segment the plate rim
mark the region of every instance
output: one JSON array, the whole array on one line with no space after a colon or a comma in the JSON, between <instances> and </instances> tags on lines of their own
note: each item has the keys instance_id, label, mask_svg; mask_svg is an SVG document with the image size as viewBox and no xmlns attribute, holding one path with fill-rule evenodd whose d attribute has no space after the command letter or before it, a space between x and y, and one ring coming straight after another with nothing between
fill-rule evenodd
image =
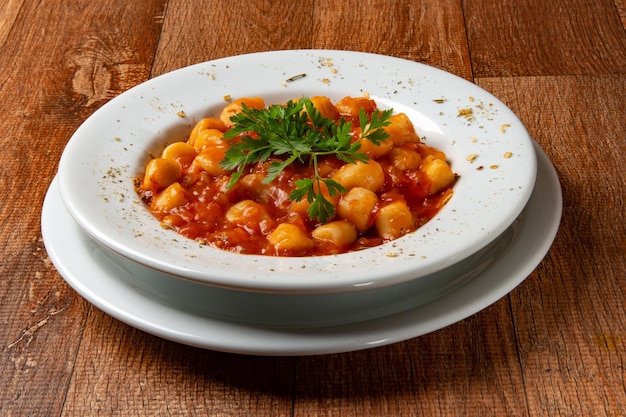
<instances>
[{"instance_id":1,"label":"plate rim","mask_svg":"<svg viewBox=\"0 0 626 417\"><path fill-rule=\"evenodd\" d=\"M202 317L158 303L129 285L123 286L110 277L106 277L133 298L124 305L120 297L108 300L94 293L89 284L90 279L100 283L102 278L75 270L77 265L65 260L74 252L67 246L68 233L55 210L64 211L65 222L73 223L75 233L82 233L60 202L56 177L48 189L42 210L42 236L51 261L65 281L84 298L109 315L129 325L156 336L186 345L230 353L277 356L296 356L338 353L360 350L391 344L427 334L460 321L491 305L509 293L530 275L547 254L558 232L563 204L561 187L555 168L541 148L536 144L541 178L536 187L541 189L529 205L543 217L541 224L533 224L530 218L517 237L517 248L526 252L524 257L517 253L507 253L488 267L487 271L454 291L432 302L398 314L363 322L318 329L272 329L222 321L209 317ZM518 263L517 274L501 277L494 268L510 272L510 268L501 265L507 255L511 259L526 258ZM526 245L520 242L522 238L533 241L534 245ZM542 235L539 240L534 236L523 236L524 232ZM64 239L57 235L55 228L65 232ZM174 316L178 326L168 326ZM494 275L487 279L486 274Z\"/></svg>"}]
</instances>

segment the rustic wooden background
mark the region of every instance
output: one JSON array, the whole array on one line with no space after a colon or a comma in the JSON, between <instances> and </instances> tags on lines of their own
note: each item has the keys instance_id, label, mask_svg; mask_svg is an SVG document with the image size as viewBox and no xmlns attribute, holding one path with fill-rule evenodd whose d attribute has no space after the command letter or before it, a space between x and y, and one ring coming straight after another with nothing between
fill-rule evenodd
<instances>
[{"instance_id":1,"label":"rustic wooden background","mask_svg":"<svg viewBox=\"0 0 626 417\"><path fill-rule=\"evenodd\" d=\"M624 214L626 119L626 3L622 0L522 0L310 1L68 0L3 0L0 10L0 169L0 280L0 370L4 381L0 388L0 415L9 416L350 416L626 416L626 254ZM248 52L298 48L348 49L386 54L422 62L452 72L490 91L513 108L554 163L562 183L564 198L563 223L551 251L533 274L508 296L481 312L445 329L402 343L354 353L306 357L249 357L197 349L155 338L110 318L79 297L52 267L40 237L40 208L65 144L75 129L94 111L116 95L152 77L197 62Z\"/></svg>"}]
</instances>

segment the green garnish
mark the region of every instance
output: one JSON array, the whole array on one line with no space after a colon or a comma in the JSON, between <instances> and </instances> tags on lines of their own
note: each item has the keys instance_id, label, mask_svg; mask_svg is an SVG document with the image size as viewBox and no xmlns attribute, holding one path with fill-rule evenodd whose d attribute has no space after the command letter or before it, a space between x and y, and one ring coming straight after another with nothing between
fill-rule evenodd
<instances>
[{"instance_id":1,"label":"green garnish","mask_svg":"<svg viewBox=\"0 0 626 417\"><path fill-rule=\"evenodd\" d=\"M337 122L323 117L310 100L306 97L296 101L291 100L285 105L272 105L262 109L252 109L243 104L242 112L231 117L234 126L225 133L224 137L228 139L238 137L239 141L228 149L223 160L220 164L223 168L233 172L228 185L229 190L237 182L248 165L266 161L271 157L276 158L270 164L264 183L270 183L289 165L297 161L313 166L314 177L300 179L295 182L296 187L289 195L289 200L298 201L305 199L310 203L308 214L310 218L325 223L335 215L334 205L325 198L321 190L323 184L331 197L347 190L333 179L321 177L318 170L318 159L323 156L334 155L342 161L348 163L365 162L370 158L360 151L359 139L367 138L377 147L390 136L382 127L390 124L390 120L393 110L375 111L370 116L361 108L359 116L359 122L361 133L358 138L351 135L352 123L342 118Z\"/></svg>"}]
</instances>

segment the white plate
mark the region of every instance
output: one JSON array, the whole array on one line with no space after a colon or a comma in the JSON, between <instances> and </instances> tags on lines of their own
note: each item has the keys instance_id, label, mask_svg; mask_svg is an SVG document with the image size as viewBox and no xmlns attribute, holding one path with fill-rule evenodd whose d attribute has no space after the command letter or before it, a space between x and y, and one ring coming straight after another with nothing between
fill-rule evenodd
<instances>
[{"instance_id":1,"label":"white plate","mask_svg":"<svg viewBox=\"0 0 626 417\"><path fill-rule=\"evenodd\" d=\"M350 320L360 320L338 325L310 325L302 327L291 325L256 323L248 314L254 310L259 296L271 297L276 295L229 291L191 283L204 291L201 297L206 296L206 307L201 308L201 298L182 303L181 299L188 296L190 287L182 286L183 280L174 280L180 287L166 283L167 277L140 270L107 251L86 236L67 213L61 202L55 182L50 188L45 200L42 216L42 229L44 241L51 260L68 283L83 297L108 314L132 326L163 338L194 346L228 352L264 355L304 355L333 353L358 350L394 343L429 333L459 321L485 308L503 297L524 280L540 262L550 248L559 226L562 208L561 190L557 175L546 155L537 147L539 159L537 184L529 202L513 230L512 240L493 248L498 255L496 259L490 259L485 269L460 287L434 301L370 320L364 312L362 317L352 316ZM300 296L282 295L283 308L289 308L289 298ZM232 316L237 302L242 308L239 317ZM157 281L157 285L145 285L151 276ZM211 303L219 300L221 307L210 307ZM420 294L408 294L408 298L419 298ZM330 305L338 312L343 307ZM309 307L308 313L314 313L316 309ZM319 295L319 297L332 297L338 295ZM227 317L221 317L220 308ZM269 305L261 302L262 309ZM279 312L281 308L277 307L272 312Z\"/></svg>"},{"instance_id":2,"label":"white plate","mask_svg":"<svg viewBox=\"0 0 626 417\"><path fill-rule=\"evenodd\" d=\"M344 292L398 284L444 269L484 247L507 229L525 206L534 186L536 171L536 158L531 139L520 120L505 105L483 89L459 77L419 63L390 57L354 52L319 50L269 52L232 57L191 66L150 80L122 94L106 104L81 125L69 142L60 161L58 179L61 196L72 217L98 242L124 256L165 273L218 286L268 292ZM184 139L195 122L208 115L215 115L226 103L223 97L262 96L269 102L280 102L304 95L326 95L335 100L347 95L359 96L367 92L379 105L407 113L426 143L444 150L452 163L453 170L461 176L452 199L435 218L416 232L376 248L334 256L287 258L232 254L200 245L160 226L136 196L132 182L143 170L151 152L156 152L167 142ZM291 82L284 81L297 74L307 75ZM472 162L466 159L472 154L477 156Z\"/></svg>"}]
</instances>

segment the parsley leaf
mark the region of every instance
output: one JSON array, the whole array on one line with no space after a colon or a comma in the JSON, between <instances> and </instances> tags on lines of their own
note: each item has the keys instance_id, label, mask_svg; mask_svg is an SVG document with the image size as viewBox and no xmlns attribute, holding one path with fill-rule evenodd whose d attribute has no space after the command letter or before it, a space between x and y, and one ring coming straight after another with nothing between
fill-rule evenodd
<instances>
[{"instance_id":1,"label":"parsley leaf","mask_svg":"<svg viewBox=\"0 0 626 417\"><path fill-rule=\"evenodd\" d=\"M243 104L242 112L230 117L234 125L223 136L227 139L237 139L227 151L223 160L220 164L226 170L233 171L228 185L230 189L239 180L248 165L265 162L272 158L264 183L269 183L279 176L285 167L297 161L314 167L314 177L295 181L296 188L289 195L289 200L298 201L305 199L310 203L308 214L311 219L324 223L332 219L335 214L335 209L332 203L328 201L321 190L327 190L329 196L333 196L346 191L342 185L329 178L325 178L320 175L317 166L319 158L332 155L346 163L367 162L368 156L361 152L358 140L362 138L369 139L375 145L379 145L390 136L382 127L389 125L392 110L376 111L369 115L361 108L359 115L360 136L354 137L351 122L342 118L337 121L325 118L315 107L309 98L304 97L296 101L290 100L284 105L271 105L263 109L252 109Z\"/></svg>"}]
</instances>

